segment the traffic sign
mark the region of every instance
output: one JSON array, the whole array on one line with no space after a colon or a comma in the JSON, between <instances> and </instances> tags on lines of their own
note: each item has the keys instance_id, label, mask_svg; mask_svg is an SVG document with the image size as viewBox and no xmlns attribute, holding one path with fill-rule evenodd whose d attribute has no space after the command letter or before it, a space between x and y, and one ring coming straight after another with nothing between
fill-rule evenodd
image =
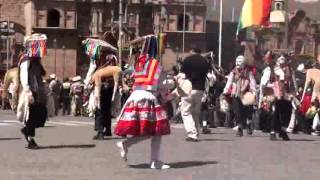
<instances>
[{"instance_id":1,"label":"traffic sign","mask_svg":"<svg viewBox=\"0 0 320 180\"><path fill-rule=\"evenodd\" d=\"M7 35L11 35L15 33L14 27L14 23L12 22L4 21L0 21L0 32L3 34Z\"/></svg>"},{"instance_id":2,"label":"traffic sign","mask_svg":"<svg viewBox=\"0 0 320 180\"><path fill-rule=\"evenodd\" d=\"M14 39L15 37L15 35L11 35L7 36L6 35L2 35L1 34L0 39L5 39L9 38L10 39Z\"/></svg>"},{"instance_id":3,"label":"traffic sign","mask_svg":"<svg viewBox=\"0 0 320 180\"><path fill-rule=\"evenodd\" d=\"M15 33L15 30L13 29L0 29L0 32L4 33L8 33L9 31L9 34Z\"/></svg>"}]
</instances>

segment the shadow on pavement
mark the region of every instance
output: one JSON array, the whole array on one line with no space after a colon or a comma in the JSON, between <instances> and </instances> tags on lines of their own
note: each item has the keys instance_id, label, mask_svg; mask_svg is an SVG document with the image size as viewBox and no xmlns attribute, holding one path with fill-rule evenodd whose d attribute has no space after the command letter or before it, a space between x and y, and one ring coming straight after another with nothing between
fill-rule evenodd
<instances>
[{"instance_id":1,"label":"shadow on pavement","mask_svg":"<svg viewBox=\"0 0 320 180\"><path fill-rule=\"evenodd\" d=\"M194 167L199 166L203 166L212 164L216 164L219 162L215 161L186 161L182 162L177 162L169 163L167 164L171 166L171 168L177 169L182 168ZM150 164L147 164L145 163L143 164L129 165L130 168L141 169L148 169L150 168Z\"/></svg>"},{"instance_id":2,"label":"shadow on pavement","mask_svg":"<svg viewBox=\"0 0 320 180\"><path fill-rule=\"evenodd\" d=\"M59 145L43 146L39 146L38 150L39 149L56 149L71 148L93 148L97 146L94 144L84 144L82 145Z\"/></svg>"},{"instance_id":3,"label":"shadow on pavement","mask_svg":"<svg viewBox=\"0 0 320 180\"><path fill-rule=\"evenodd\" d=\"M234 141L234 139L200 139L200 143L202 141Z\"/></svg>"},{"instance_id":4,"label":"shadow on pavement","mask_svg":"<svg viewBox=\"0 0 320 180\"><path fill-rule=\"evenodd\" d=\"M301 142L305 141L303 142L309 142L316 141L318 140L308 139L290 139L290 141L303 141Z\"/></svg>"},{"instance_id":5,"label":"shadow on pavement","mask_svg":"<svg viewBox=\"0 0 320 180\"><path fill-rule=\"evenodd\" d=\"M40 128L56 128L58 126L50 125L46 125L43 127Z\"/></svg>"},{"instance_id":6,"label":"shadow on pavement","mask_svg":"<svg viewBox=\"0 0 320 180\"><path fill-rule=\"evenodd\" d=\"M23 138L0 138L0 141L4 141L15 140L19 140Z\"/></svg>"},{"instance_id":7,"label":"shadow on pavement","mask_svg":"<svg viewBox=\"0 0 320 180\"><path fill-rule=\"evenodd\" d=\"M222 135L233 134L235 133L229 132L212 132L208 133L202 133L200 134L205 136L206 135Z\"/></svg>"}]
</instances>

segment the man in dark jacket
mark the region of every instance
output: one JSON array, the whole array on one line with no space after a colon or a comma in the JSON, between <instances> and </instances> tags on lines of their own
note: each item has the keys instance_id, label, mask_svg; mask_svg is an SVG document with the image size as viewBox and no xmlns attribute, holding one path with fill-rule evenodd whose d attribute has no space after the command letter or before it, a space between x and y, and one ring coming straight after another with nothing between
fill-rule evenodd
<instances>
[{"instance_id":1,"label":"man in dark jacket","mask_svg":"<svg viewBox=\"0 0 320 180\"><path fill-rule=\"evenodd\" d=\"M68 78L66 78L62 81L64 81L62 85L62 90L60 96L61 101L63 109L62 114L65 115L70 115L71 109L71 98L70 94L71 88L71 83L70 83Z\"/></svg>"},{"instance_id":2,"label":"man in dark jacket","mask_svg":"<svg viewBox=\"0 0 320 180\"><path fill-rule=\"evenodd\" d=\"M200 125L199 121L200 117L201 107L202 102L201 102L203 95L205 87L205 82L207 73L209 70L209 64L206 59L201 56L199 51L193 50L190 56L186 57L182 64L181 72L185 74L187 79L191 82L192 86L192 90L188 95L181 98L181 112L184 125L187 132L187 136L186 141L196 142L198 141Z\"/></svg>"}]
</instances>

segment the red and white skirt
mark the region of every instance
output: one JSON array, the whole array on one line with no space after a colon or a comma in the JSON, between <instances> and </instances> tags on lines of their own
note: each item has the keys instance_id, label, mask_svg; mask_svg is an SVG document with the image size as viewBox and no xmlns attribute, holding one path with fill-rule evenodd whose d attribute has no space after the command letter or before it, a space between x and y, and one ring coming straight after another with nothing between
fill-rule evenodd
<instances>
[{"instance_id":1,"label":"red and white skirt","mask_svg":"<svg viewBox=\"0 0 320 180\"><path fill-rule=\"evenodd\" d=\"M138 136L148 136L163 135L170 134L170 127L166 112L161 106L157 99L151 92L143 90L135 90L130 96L127 100L119 116L115 130L115 134L119 136L129 135Z\"/></svg>"}]
</instances>

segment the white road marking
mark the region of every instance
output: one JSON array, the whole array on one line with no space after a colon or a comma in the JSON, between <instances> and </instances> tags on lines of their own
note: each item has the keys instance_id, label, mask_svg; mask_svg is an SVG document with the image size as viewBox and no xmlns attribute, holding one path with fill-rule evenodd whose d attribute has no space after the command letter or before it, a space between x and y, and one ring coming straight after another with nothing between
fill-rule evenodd
<instances>
[{"instance_id":1,"label":"white road marking","mask_svg":"<svg viewBox=\"0 0 320 180\"><path fill-rule=\"evenodd\" d=\"M53 121L51 120L46 122L46 125L53 126L71 126L75 127L80 126L93 126L94 124L94 122L90 122L74 121ZM16 120L0 120L0 126L10 126L20 124L24 124Z\"/></svg>"},{"instance_id":2,"label":"white road marking","mask_svg":"<svg viewBox=\"0 0 320 180\"><path fill-rule=\"evenodd\" d=\"M84 121L73 121L75 120L67 121L56 121L48 120L50 121L46 121L46 125L49 126L62 126L79 127L94 126L94 122ZM0 120L0 126L11 126L19 124L24 124L22 123L17 120ZM183 124L171 124L171 128L181 129L184 128ZM116 126L116 122L114 120L112 123L112 126Z\"/></svg>"},{"instance_id":3,"label":"white road marking","mask_svg":"<svg viewBox=\"0 0 320 180\"><path fill-rule=\"evenodd\" d=\"M53 121L49 121L45 123L48 125L55 125L70 126L88 126L86 125L77 123L67 122L69 121L61 122Z\"/></svg>"},{"instance_id":4,"label":"white road marking","mask_svg":"<svg viewBox=\"0 0 320 180\"><path fill-rule=\"evenodd\" d=\"M76 121L66 121L69 122L79 124L90 125L94 125L94 122L90 122Z\"/></svg>"},{"instance_id":5,"label":"white road marking","mask_svg":"<svg viewBox=\"0 0 320 180\"><path fill-rule=\"evenodd\" d=\"M0 126L12 126L13 124L8 123L4 123L0 122Z\"/></svg>"}]
</instances>

